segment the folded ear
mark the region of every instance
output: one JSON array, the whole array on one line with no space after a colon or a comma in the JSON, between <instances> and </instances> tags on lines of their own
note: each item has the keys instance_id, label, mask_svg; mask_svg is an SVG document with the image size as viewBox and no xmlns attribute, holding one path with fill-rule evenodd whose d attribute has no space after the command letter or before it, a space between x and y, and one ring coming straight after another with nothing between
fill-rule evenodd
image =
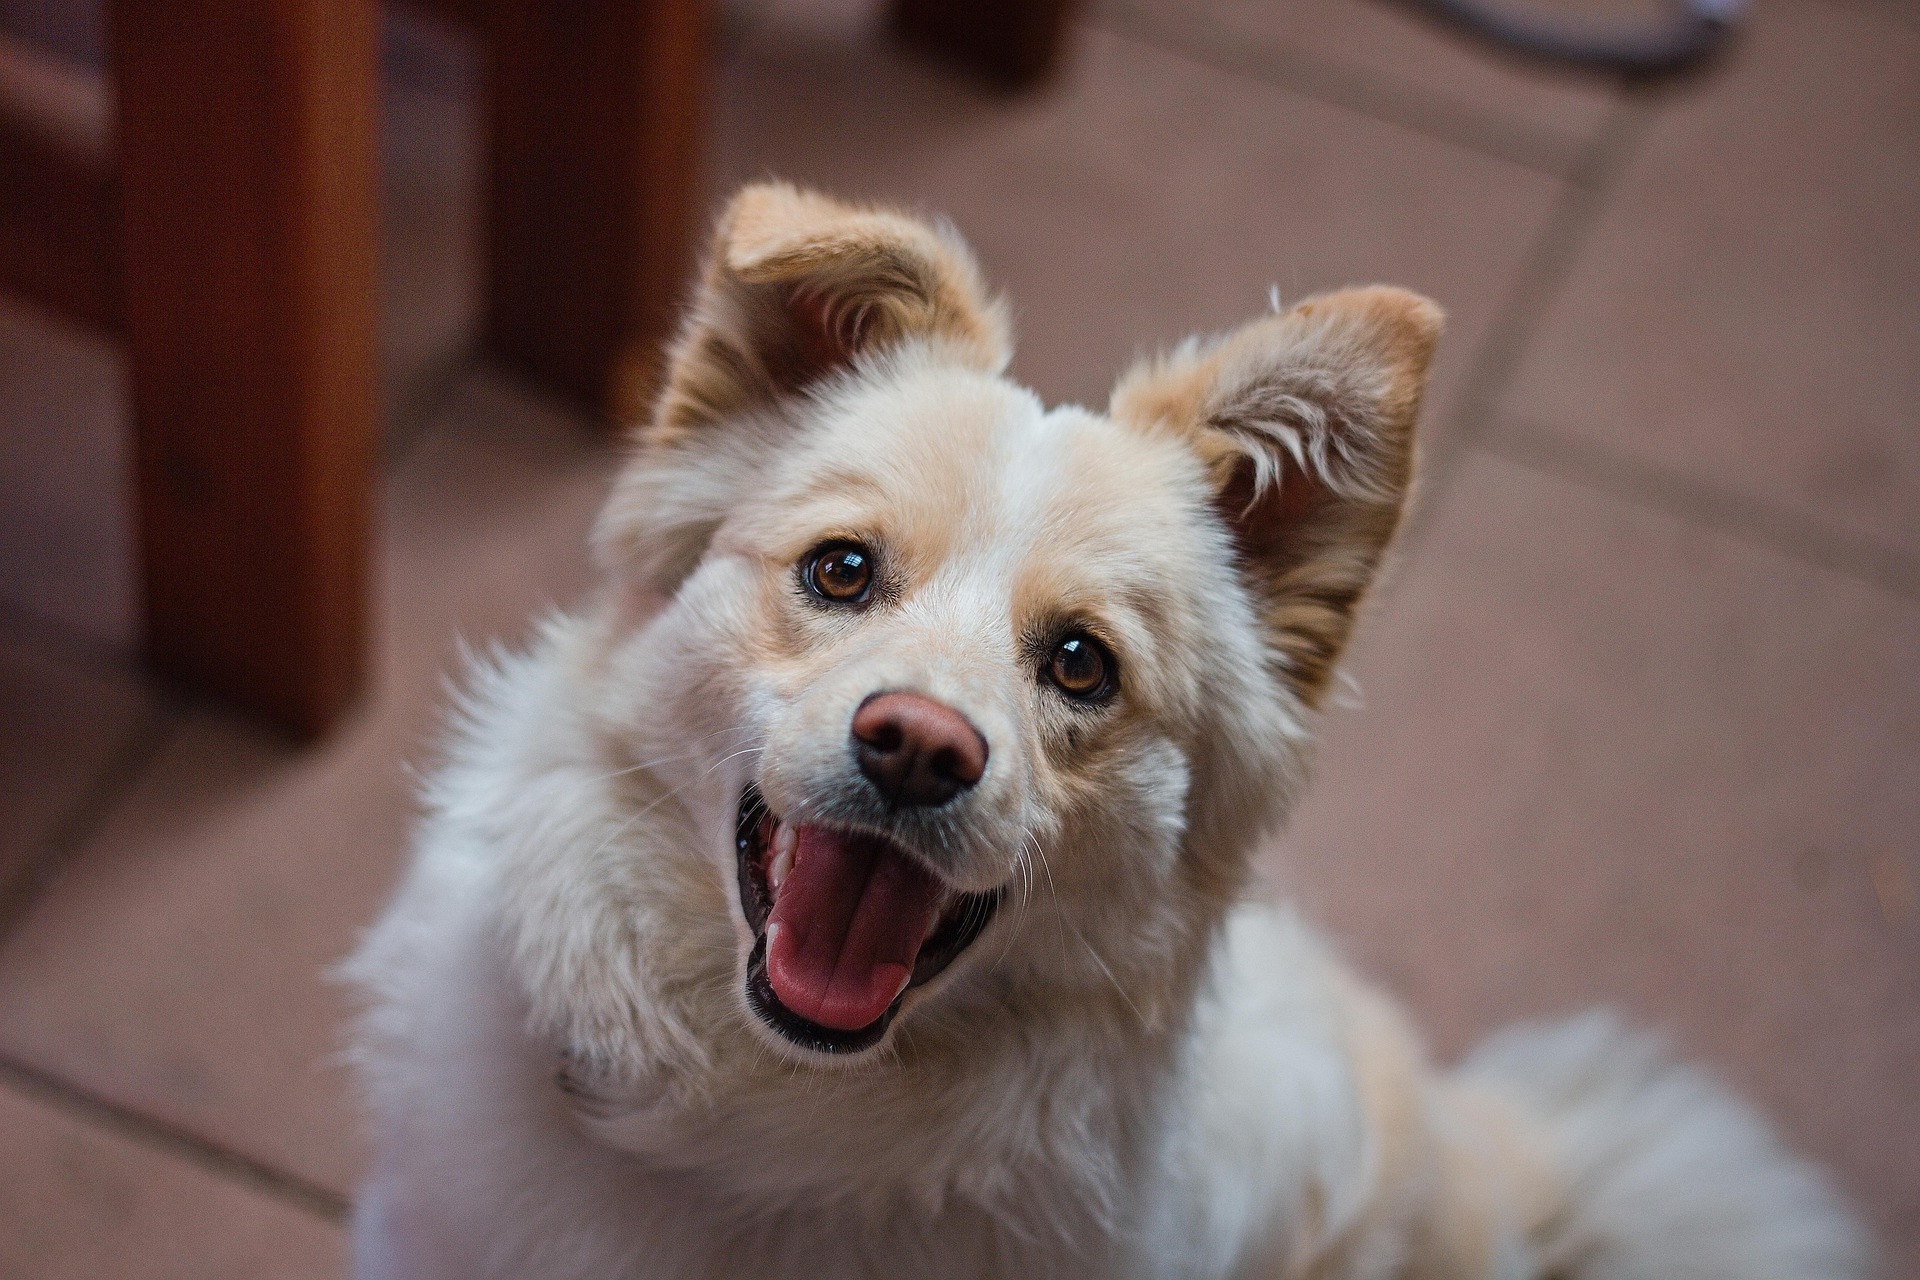
<instances>
[{"instance_id":1,"label":"folded ear","mask_svg":"<svg viewBox=\"0 0 1920 1280\"><path fill-rule=\"evenodd\" d=\"M788 392L846 365L863 352L914 338L937 342L961 364L991 372L1001 371L1011 354L1004 309L985 289L970 251L952 231L899 213L853 206L781 183L751 185L737 194L721 220L693 327L674 354L664 416L699 410L712 397ZM746 386L714 385L738 381L744 373Z\"/></svg>"},{"instance_id":2,"label":"folded ear","mask_svg":"<svg viewBox=\"0 0 1920 1280\"><path fill-rule=\"evenodd\" d=\"M1413 473L1415 426L1427 369L1444 320L1436 304L1404 290L1375 286L1316 296L1211 343L1190 342L1167 357L1144 362L1121 378L1109 409L1116 419L1185 436L1206 467L1216 507L1241 557L1241 573L1261 613L1269 653L1277 675L1307 704L1315 706L1347 641L1356 609L1373 579L1406 506Z\"/></svg>"},{"instance_id":3,"label":"folded ear","mask_svg":"<svg viewBox=\"0 0 1920 1280\"><path fill-rule=\"evenodd\" d=\"M721 216L686 322L673 346L655 409L639 433L640 450L623 477L601 523L602 553L644 562L641 569L665 589L688 570L734 498L741 478L768 447L769 410L830 374L852 366L861 356L917 340L960 366L998 373L1010 359L1011 343L1004 305L987 291L967 246L949 229L895 211L850 205L780 182L742 188Z\"/></svg>"}]
</instances>

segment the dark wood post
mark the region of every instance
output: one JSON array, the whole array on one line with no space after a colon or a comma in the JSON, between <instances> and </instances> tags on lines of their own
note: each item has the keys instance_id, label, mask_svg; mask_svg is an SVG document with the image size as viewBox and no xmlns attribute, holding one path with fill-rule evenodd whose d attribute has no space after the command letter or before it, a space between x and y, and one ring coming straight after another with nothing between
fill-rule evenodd
<instances>
[{"instance_id":1,"label":"dark wood post","mask_svg":"<svg viewBox=\"0 0 1920 1280\"><path fill-rule=\"evenodd\" d=\"M300 735L318 733L342 711L363 676L368 626L369 538L376 444L376 170L377 12L375 0L109 0L109 30L117 97L122 210L123 304L135 424L146 643L152 662L170 676L259 712Z\"/></svg>"},{"instance_id":2,"label":"dark wood post","mask_svg":"<svg viewBox=\"0 0 1920 1280\"><path fill-rule=\"evenodd\" d=\"M487 16L489 147L485 345L491 357L594 413L629 414L643 398L687 281L704 193L699 181L709 69L707 0L491 0Z\"/></svg>"}]
</instances>

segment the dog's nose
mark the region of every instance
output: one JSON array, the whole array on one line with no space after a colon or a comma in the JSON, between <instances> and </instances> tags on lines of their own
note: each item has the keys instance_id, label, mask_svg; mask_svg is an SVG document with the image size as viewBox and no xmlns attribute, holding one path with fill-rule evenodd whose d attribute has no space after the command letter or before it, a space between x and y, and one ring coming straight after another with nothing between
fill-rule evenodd
<instances>
[{"instance_id":1,"label":"dog's nose","mask_svg":"<svg viewBox=\"0 0 1920 1280\"><path fill-rule=\"evenodd\" d=\"M903 807L931 807L941 805L980 781L988 759L988 743L959 711L923 696L902 691L869 695L851 719L854 748L862 772L891 803Z\"/></svg>"}]
</instances>

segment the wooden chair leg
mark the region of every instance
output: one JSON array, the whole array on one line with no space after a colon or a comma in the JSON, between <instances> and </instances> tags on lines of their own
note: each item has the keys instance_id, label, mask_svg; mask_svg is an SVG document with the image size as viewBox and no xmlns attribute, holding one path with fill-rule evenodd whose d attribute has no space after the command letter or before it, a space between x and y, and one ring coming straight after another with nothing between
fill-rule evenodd
<instances>
[{"instance_id":1,"label":"wooden chair leg","mask_svg":"<svg viewBox=\"0 0 1920 1280\"><path fill-rule=\"evenodd\" d=\"M629 414L640 408L685 285L703 195L698 178L709 71L707 0L492 0L486 32L490 59L485 346L489 355L593 413Z\"/></svg>"},{"instance_id":2,"label":"wooden chair leg","mask_svg":"<svg viewBox=\"0 0 1920 1280\"><path fill-rule=\"evenodd\" d=\"M124 314L134 414L146 632L149 657L162 671L262 714L300 735L318 734L342 711L362 678L367 634L370 523L377 433L376 173L377 13L375 0L109 0L121 167Z\"/></svg>"},{"instance_id":3,"label":"wooden chair leg","mask_svg":"<svg viewBox=\"0 0 1920 1280\"><path fill-rule=\"evenodd\" d=\"M1009 88L1027 87L1043 78L1053 69L1061 56L1075 0L891 0L890 13L894 29L907 40L960 67Z\"/></svg>"}]
</instances>

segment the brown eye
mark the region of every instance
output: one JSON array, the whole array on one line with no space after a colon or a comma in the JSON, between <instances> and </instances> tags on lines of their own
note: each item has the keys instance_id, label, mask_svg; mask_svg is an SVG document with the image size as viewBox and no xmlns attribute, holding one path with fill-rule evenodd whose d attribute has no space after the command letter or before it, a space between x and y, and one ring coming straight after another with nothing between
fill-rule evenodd
<instances>
[{"instance_id":1,"label":"brown eye","mask_svg":"<svg viewBox=\"0 0 1920 1280\"><path fill-rule=\"evenodd\" d=\"M865 598L871 586L873 557L866 547L854 543L838 543L816 550L806 564L804 578L809 591L823 599L838 603L857 603Z\"/></svg>"},{"instance_id":2,"label":"brown eye","mask_svg":"<svg viewBox=\"0 0 1920 1280\"><path fill-rule=\"evenodd\" d=\"M1111 657L1097 641L1082 633L1075 633L1065 638L1056 646L1049 661L1048 674L1053 683L1069 696L1079 700L1095 700L1110 692L1112 687L1113 665Z\"/></svg>"}]
</instances>

